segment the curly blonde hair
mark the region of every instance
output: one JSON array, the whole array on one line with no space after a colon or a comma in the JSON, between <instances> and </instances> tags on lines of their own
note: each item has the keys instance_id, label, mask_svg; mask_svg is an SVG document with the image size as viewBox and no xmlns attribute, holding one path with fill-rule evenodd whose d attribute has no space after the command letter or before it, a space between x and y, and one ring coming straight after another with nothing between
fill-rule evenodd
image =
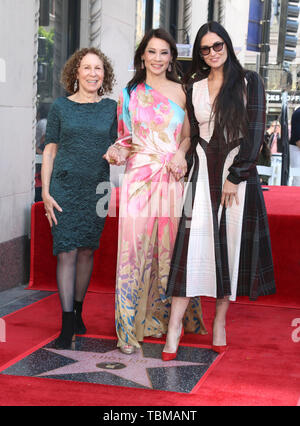
<instances>
[{"instance_id":1,"label":"curly blonde hair","mask_svg":"<svg viewBox=\"0 0 300 426\"><path fill-rule=\"evenodd\" d=\"M114 73L113 68L110 61L106 55L102 52L94 47L84 48L75 52L67 61L63 69L61 76L61 82L68 93L72 95L79 90L78 84L75 88L75 83L77 79L77 75L78 69L82 60L87 54L91 53L97 55L102 62L104 67L104 78L102 86L98 91L98 95L102 96L105 94L111 93L115 82L115 77Z\"/></svg>"}]
</instances>

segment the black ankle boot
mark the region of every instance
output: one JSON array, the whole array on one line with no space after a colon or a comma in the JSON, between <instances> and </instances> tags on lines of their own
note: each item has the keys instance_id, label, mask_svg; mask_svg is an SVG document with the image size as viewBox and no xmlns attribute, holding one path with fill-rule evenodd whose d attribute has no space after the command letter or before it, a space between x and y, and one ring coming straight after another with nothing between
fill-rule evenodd
<instances>
[{"instance_id":1,"label":"black ankle boot","mask_svg":"<svg viewBox=\"0 0 300 426\"><path fill-rule=\"evenodd\" d=\"M83 302L74 301L75 320L75 333L81 335L86 333L86 328L83 322L81 314L82 314L82 308Z\"/></svg>"},{"instance_id":2,"label":"black ankle boot","mask_svg":"<svg viewBox=\"0 0 300 426\"><path fill-rule=\"evenodd\" d=\"M75 331L75 316L74 312L63 312L62 315L62 327L61 332L58 338L55 340L54 344L56 349L71 349L72 341Z\"/></svg>"}]
</instances>

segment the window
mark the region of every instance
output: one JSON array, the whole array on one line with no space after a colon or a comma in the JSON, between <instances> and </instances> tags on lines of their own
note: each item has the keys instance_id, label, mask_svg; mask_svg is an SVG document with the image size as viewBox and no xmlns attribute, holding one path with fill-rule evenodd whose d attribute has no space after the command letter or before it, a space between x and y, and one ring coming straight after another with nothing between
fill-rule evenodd
<instances>
[{"instance_id":1,"label":"window","mask_svg":"<svg viewBox=\"0 0 300 426\"><path fill-rule=\"evenodd\" d=\"M37 115L36 138L36 169L35 184L36 190L35 201L41 201L41 178L40 174L41 166L41 157L44 146L44 141L48 111L55 98L66 94L60 83L60 79L61 71L67 58L79 48L80 20L80 0L40 0L40 18L38 34L38 59L37 82Z\"/></svg>"}]
</instances>

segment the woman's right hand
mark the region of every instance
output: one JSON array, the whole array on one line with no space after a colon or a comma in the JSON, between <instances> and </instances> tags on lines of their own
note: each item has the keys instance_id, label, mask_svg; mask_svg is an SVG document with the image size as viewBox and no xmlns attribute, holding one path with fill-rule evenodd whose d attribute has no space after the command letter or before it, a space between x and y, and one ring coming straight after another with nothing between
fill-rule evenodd
<instances>
[{"instance_id":1,"label":"woman's right hand","mask_svg":"<svg viewBox=\"0 0 300 426\"><path fill-rule=\"evenodd\" d=\"M117 148L114 146L110 146L106 153L106 154L103 155L103 158L110 164L119 166L125 164L128 157L130 153L130 149L124 148Z\"/></svg>"},{"instance_id":2,"label":"woman's right hand","mask_svg":"<svg viewBox=\"0 0 300 426\"><path fill-rule=\"evenodd\" d=\"M50 194L43 194L42 197L44 204L45 214L49 222L51 228L53 224L52 221L57 225L57 220L54 212L54 208L60 212L64 211L62 209Z\"/></svg>"},{"instance_id":3,"label":"woman's right hand","mask_svg":"<svg viewBox=\"0 0 300 426\"><path fill-rule=\"evenodd\" d=\"M185 153L179 150L175 153L175 154L172 159L167 165L167 170L172 173L176 180L177 181L184 177L187 171L187 163L185 157Z\"/></svg>"},{"instance_id":4,"label":"woman's right hand","mask_svg":"<svg viewBox=\"0 0 300 426\"><path fill-rule=\"evenodd\" d=\"M226 207L227 208L232 206L234 201L235 201L237 205L239 205L238 190L238 185L234 184L227 179L226 180L223 186L221 200L221 205Z\"/></svg>"}]
</instances>

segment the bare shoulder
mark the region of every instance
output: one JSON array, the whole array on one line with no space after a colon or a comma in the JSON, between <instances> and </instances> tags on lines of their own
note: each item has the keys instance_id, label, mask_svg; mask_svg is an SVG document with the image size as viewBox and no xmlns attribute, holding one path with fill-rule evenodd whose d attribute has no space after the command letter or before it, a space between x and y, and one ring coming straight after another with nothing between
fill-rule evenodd
<instances>
[{"instance_id":1,"label":"bare shoulder","mask_svg":"<svg viewBox=\"0 0 300 426\"><path fill-rule=\"evenodd\" d=\"M186 94L185 92L182 84L178 83L172 81L171 83L172 93L172 97L176 98L176 103L183 109L185 109L186 105Z\"/></svg>"},{"instance_id":2,"label":"bare shoulder","mask_svg":"<svg viewBox=\"0 0 300 426\"><path fill-rule=\"evenodd\" d=\"M179 96L185 96L185 94L184 89L182 84L172 81L170 81L170 85L171 85L174 91L176 91L176 94L177 92Z\"/></svg>"}]
</instances>

